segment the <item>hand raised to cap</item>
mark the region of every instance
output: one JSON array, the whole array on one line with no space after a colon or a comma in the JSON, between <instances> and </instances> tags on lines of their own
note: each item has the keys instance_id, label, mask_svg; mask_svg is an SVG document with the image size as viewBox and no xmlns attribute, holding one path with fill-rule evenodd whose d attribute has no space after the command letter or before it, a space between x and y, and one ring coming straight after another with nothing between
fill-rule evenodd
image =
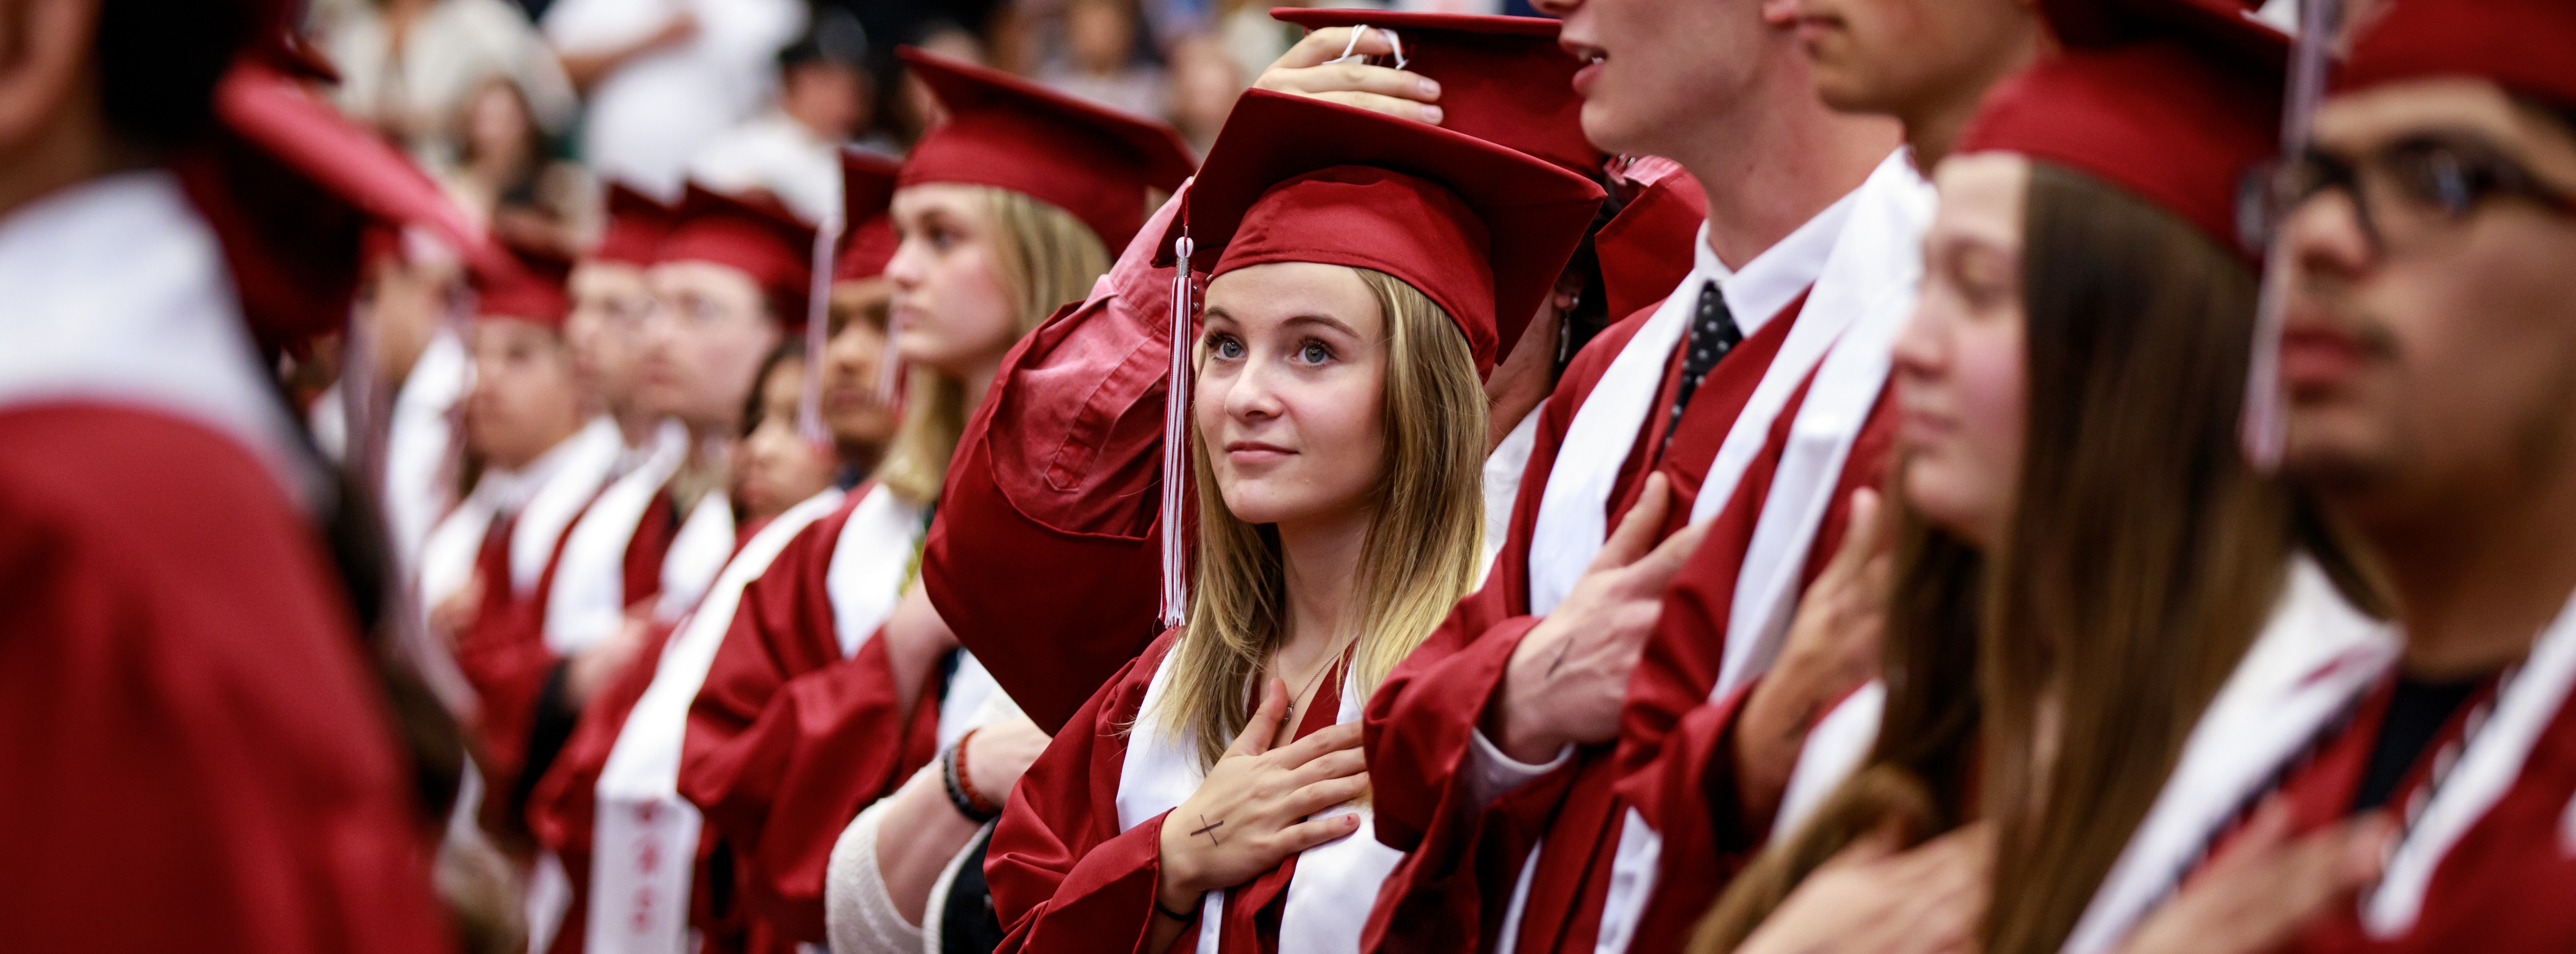
<instances>
[{"instance_id":1,"label":"hand raised to cap","mask_svg":"<svg viewBox=\"0 0 2576 954\"><path fill-rule=\"evenodd\" d=\"M1312 97L1436 125L1443 120L1438 82L1410 71L1361 63L1332 63L1347 51L1355 55L1388 56L1396 51L1383 29L1366 29L1354 45L1351 35L1355 27L1334 26L1314 30L1274 62L1254 81L1254 88Z\"/></svg>"}]
</instances>

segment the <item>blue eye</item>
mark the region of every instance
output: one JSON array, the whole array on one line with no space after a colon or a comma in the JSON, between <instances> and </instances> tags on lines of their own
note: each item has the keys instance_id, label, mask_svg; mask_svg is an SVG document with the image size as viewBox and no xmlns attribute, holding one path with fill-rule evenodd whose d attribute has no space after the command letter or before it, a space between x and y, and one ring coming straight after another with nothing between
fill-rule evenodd
<instances>
[{"instance_id":1,"label":"blue eye","mask_svg":"<svg viewBox=\"0 0 2576 954\"><path fill-rule=\"evenodd\" d=\"M1330 348L1320 342L1310 341L1302 346L1298 353L1300 360L1309 364L1320 364L1330 361L1333 357L1333 353Z\"/></svg>"},{"instance_id":2,"label":"blue eye","mask_svg":"<svg viewBox=\"0 0 2576 954\"><path fill-rule=\"evenodd\" d=\"M1228 335L1213 336L1209 350L1215 356L1224 360L1238 360L1243 356L1244 350L1240 341Z\"/></svg>"}]
</instances>

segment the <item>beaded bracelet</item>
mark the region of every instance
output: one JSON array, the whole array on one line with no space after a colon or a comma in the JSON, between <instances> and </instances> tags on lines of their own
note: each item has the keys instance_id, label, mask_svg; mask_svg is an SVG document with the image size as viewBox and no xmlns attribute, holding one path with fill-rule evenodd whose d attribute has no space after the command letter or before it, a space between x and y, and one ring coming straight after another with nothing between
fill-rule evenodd
<instances>
[{"instance_id":1,"label":"beaded bracelet","mask_svg":"<svg viewBox=\"0 0 2576 954\"><path fill-rule=\"evenodd\" d=\"M973 789L966 765L965 749L975 730L970 730L941 753L942 776L947 796L953 806L962 816L979 825L993 820L1001 814L1001 809L984 801Z\"/></svg>"}]
</instances>

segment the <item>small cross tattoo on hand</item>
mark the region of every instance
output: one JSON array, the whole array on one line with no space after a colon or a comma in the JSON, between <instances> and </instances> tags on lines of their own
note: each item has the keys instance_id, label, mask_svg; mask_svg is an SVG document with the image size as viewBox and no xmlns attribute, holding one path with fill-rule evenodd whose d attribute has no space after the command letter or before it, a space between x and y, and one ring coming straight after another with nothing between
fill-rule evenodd
<instances>
[{"instance_id":1,"label":"small cross tattoo on hand","mask_svg":"<svg viewBox=\"0 0 2576 954\"><path fill-rule=\"evenodd\" d=\"M1212 845L1221 845L1221 841L1214 830L1225 824L1225 820L1218 820L1190 833L1191 836L1205 835L1211 839ZM1201 822L1206 822L1204 815L1200 815Z\"/></svg>"}]
</instances>

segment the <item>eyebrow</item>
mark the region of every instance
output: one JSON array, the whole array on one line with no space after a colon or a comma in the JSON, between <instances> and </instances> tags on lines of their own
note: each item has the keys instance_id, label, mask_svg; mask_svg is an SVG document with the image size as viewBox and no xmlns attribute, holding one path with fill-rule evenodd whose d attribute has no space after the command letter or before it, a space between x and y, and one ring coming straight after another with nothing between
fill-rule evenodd
<instances>
[{"instance_id":1,"label":"eyebrow","mask_svg":"<svg viewBox=\"0 0 2576 954\"><path fill-rule=\"evenodd\" d=\"M1362 337L1358 332L1346 323L1328 315L1308 313L1291 316L1283 321L1282 325L1316 324L1336 329L1354 338Z\"/></svg>"}]
</instances>

